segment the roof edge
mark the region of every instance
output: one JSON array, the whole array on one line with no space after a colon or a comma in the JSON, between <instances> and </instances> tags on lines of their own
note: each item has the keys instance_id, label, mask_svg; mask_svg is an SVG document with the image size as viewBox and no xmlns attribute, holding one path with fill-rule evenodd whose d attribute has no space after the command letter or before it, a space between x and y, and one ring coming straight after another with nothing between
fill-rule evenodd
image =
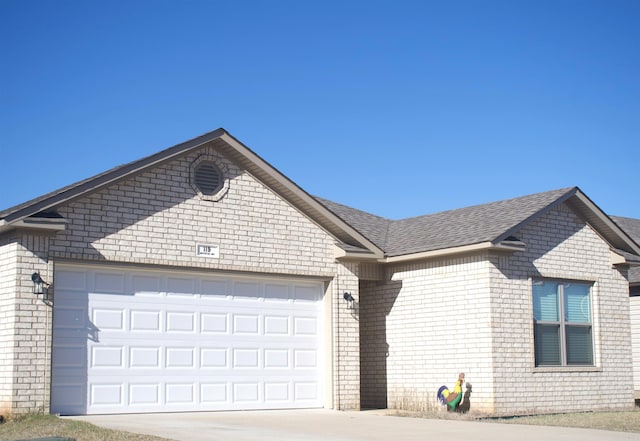
<instances>
[{"instance_id":1,"label":"roof edge","mask_svg":"<svg viewBox=\"0 0 640 441\"><path fill-rule=\"evenodd\" d=\"M576 186L575 186L568 189L566 193L559 197L553 202L547 205L533 214L509 229L498 236L491 241L492 243L497 244L505 240L509 237L514 235L518 231L531 222L567 200L576 194L580 189Z\"/></svg>"},{"instance_id":2,"label":"roof edge","mask_svg":"<svg viewBox=\"0 0 640 441\"><path fill-rule=\"evenodd\" d=\"M507 243L500 243L496 244L490 241L487 241L474 244L446 248L410 254L386 257L377 260L381 263L400 263L418 260L443 257L462 254L466 254L481 251L515 252L523 249L523 244L512 245Z\"/></svg>"},{"instance_id":3,"label":"roof edge","mask_svg":"<svg viewBox=\"0 0 640 441\"><path fill-rule=\"evenodd\" d=\"M377 257L382 257L384 253L380 248L364 235L350 225L344 220L307 192L244 144L230 134L225 132L220 138L254 164L264 171L281 186L288 191L294 194L304 202L308 207L320 212L331 222L336 225L349 236L364 246ZM295 207L309 218L314 219L300 207ZM313 221L322 227L322 224L316 220Z\"/></svg>"},{"instance_id":4,"label":"roof edge","mask_svg":"<svg viewBox=\"0 0 640 441\"><path fill-rule=\"evenodd\" d=\"M628 246L628 248L619 247L620 243L615 243L616 247L621 248L623 251L630 252L640 257L640 244L636 243L634 239L601 209L583 192L579 188L576 196L580 202L590 209L600 222L614 234L623 244ZM589 223L601 233L607 241L611 243L611 241L605 237L608 235L606 231L601 231L591 222Z\"/></svg>"},{"instance_id":5,"label":"roof edge","mask_svg":"<svg viewBox=\"0 0 640 441\"><path fill-rule=\"evenodd\" d=\"M220 128L138 160L116 167L94 176L67 186L3 211L8 213L3 217L4 221L10 224L16 221L47 210L93 191L134 174L144 169L165 161L220 137L226 133L224 129Z\"/></svg>"}]
</instances>

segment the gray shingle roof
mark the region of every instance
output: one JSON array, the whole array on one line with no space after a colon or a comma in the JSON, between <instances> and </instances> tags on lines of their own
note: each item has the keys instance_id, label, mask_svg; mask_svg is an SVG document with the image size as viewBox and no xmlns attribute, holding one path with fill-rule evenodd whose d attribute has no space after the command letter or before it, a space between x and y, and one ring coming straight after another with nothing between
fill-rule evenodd
<instances>
[{"instance_id":1,"label":"gray shingle roof","mask_svg":"<svg viewBox=\"0 0 640 441\"><path fill-rule=\"evenodd\" d=\"M629 218L625 217L615 216L611 216L612 220L621 228L638 244L640 244L640 219ZM640 284L640 267L631 267L629 274L629 282L632 284Z\"/></svg>"},{"instance_id":2,"label":"gray shingle roof","mask_svg":"<svg viewBox=\"0 0 640 441\"><path fill-rule=\"evenodd\" d=\"M574 187L545 192L512 199L400 220L390 220L326 200L318 200L385 251L386 255L390 257L475 244L483 242L503 240L525 222L548 208L572 195L578 189Z\"/></svg>"},{"instance_id":3,"label":"gray shingle roof","mask_svg":"<svg viewBox=\"0 0 640 441\"><path fill-rule=\"evenodd\" d=\"M557 190L506 200L397 221L393 222L390 228L389 240L385 250L389 256L415 253L475 244L483 242L502 240L521 224L573 191L574 187Z\"/></svg>"},{"instance_id":4,"label":"gray shingle roof","mask_svg":"<svg viewBox=\"0 0 640 441\"><path fill-rule=\"evenodd\" d=\"M322 198L316 197L317 200L327 208L365 236L377 246L384 250L387 238L388 231L391 220L378 216Z\"/></svg>"}]
</instances>

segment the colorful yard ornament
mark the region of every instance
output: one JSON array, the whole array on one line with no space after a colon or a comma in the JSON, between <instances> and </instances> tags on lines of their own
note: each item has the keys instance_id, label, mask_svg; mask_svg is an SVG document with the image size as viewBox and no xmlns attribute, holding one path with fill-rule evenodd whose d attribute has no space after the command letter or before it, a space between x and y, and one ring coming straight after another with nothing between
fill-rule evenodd
<instances>
[{"instance_id":1,"label":"colorful yard ornament","mask_svg":"<svg viewBox=\"0 0 640 441\"><path fill-rule=\"evenodd\" d=\"M463 397L462 390L462 384L464 383L465 375L464 373L460 373L452 392L446 386L442 386L438 389L437 396L438 401L447 406L447 411L454 411L459 405Z\"/></svg>"}]
</instances>

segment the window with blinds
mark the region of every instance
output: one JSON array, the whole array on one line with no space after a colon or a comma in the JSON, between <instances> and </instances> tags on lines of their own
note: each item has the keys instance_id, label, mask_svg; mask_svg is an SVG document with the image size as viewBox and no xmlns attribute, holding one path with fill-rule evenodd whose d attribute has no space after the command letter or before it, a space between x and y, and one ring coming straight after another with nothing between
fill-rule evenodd
<instances>
[{"instance_id":1,"label":"window with blinds","mask_svg":"<svg viewBox=\"0 0 640 441\"><path fill-rule=\"evenodd\" d=\"M590 366L594 364L593 349L591 299L591 284L582 282L543 280L536 280L533 284L533 310L535 350L535 366Z\"/></svg>"}]
</instances>

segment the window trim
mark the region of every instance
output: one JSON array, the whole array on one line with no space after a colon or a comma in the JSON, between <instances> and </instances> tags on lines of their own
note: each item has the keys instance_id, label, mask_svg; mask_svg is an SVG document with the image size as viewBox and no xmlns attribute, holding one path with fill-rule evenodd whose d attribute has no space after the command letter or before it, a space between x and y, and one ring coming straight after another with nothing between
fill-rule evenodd
<instances>
[{"instance_id":1,"label":"window trim","mask_svg":"<svg viewBox=\"0 0 640 441\"><path fill-rule=\"evenodd\" d=\"M595 333L595 311L594 307L595 303L594 299L595 281L555 278L532 277L530 288L531 297L532 343L532 361L534 372L574 371L589 372L601 370L597 364ZM588 287L590 314L590 322L570 322L565 319L566 298L564 289L565 285L572 284L580 284ZM560 364L538 364L537 357L537 351L536 328L538 324L543 325L556 326L560 327L559 338ZM555 321L551 320L536 320L534 308L534 287L537 282L542 282L557 283L557 311L559 320ZM567 360L568 356L567 351L567 327L578 328L576 327L590 328L591 346L591 364L568 364Z\"/></svg>"}]
</instances>

